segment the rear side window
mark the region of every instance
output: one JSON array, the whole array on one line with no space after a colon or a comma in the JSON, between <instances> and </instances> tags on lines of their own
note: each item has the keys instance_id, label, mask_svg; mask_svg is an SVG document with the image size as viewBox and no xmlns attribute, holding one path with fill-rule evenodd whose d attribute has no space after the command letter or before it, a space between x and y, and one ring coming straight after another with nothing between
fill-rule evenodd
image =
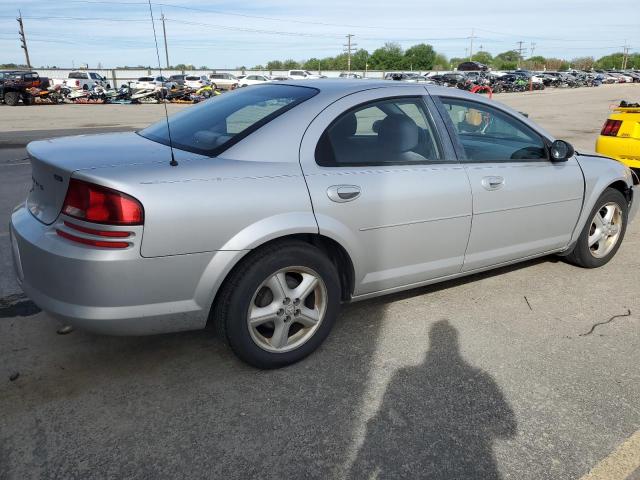
<instances>
[{"instance_id":1,"label":"rear side window","mask_svg":"<svg viewBox=\"0 0 640 480\"><path fill-rule=\"evenodd\" d=\"M446 98L440 98L463 147L468 161L481 162L499 162L535 160L544 160L548 159L546 146L541 136L532 129L517 119L499 110L480 103L460 99Z\"/></svg>"},{"instance_id":2,"label":"rear side window","mask_svg":"<svg viewBox=\"0 0 640 480\"><path fill-rule=\"evenodd\" d=\"M217 155L283 113L317 94L317 89L305 87L265 84L237 90L201 103L170 117L169 121L172 143L175 148L211 156ZM163 120L139 132L141 136L169 146L169 138L166 121Z\"/></svg>"},{"instance_id":3,"label":"rear side window","mask_svg":"<svg viewBox=\"0 0 640 480\"><path fill-rule=\"evenodd\" d=\"M323 134L316 148L315 157L318 164L325 167L410 164L439 162L442 158L440 145L431 119L420 97L387 99L364 104L349 110L334 120Z\"/></svg>"}]
</instances>

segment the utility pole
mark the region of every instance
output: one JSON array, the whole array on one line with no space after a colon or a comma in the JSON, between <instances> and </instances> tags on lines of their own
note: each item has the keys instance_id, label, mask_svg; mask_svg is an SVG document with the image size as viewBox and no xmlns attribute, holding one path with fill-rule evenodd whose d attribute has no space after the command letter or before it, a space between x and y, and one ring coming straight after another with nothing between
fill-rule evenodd
<instances>
[{"instance_id":1,"label":"utility pole","mask_svg":"<svg viewBox=\"0 0 640 480\"><path fill-rule=\"evenodd\" d=\"M623 57L621 67L622 70L625 70L627 66L630 47L627 43L627 41L625 38L625 43L623 47Z\"/></svg>"},{"instance_id":2,"label":"utility pole","mask_svg":"<svg viewBox=\"0 0 640 480\"><path fill-rule=\"evenodd\" d=\"M166 67L168 68L170 67L169 60L166 31L165 24L165 18L163 13L162 12L161 17L162 24L163 30L164 41L166 60Z\"/></svg>"},{"instance_id":3,"label":"utility pole","mask_svg":"<svg viewBox=\"0 0 640 480\"><path fill-rule=\"evenodd\" d=\"M472 29L471 36L469 37L470 41L469 54L469 61L471 61L473 56L473 42L476 37L475 37L474 33L474 29Z\"/></svg>"},{"instance_id":4,"label":"utility pole","mask_svg":"<svg viewBox=\"0 0 640 480\"><path fill-rule=\"evenodd\" d=\"M348 72L350 75L351 71L351 59L352 51L356 49L354 48L358 45L353 43L352 43L351 39L356 35L353 34L347 34L346 36L347 40L347 44L343 45L346 49L345 52L347 53L348 57L347 56L348 64Z\"/></svg>"},{"instance_id":5,"label":"utility pole","mask_svg":"<svg viewBox=\"0 0 640 480\"><path fill-rule=\"evenodd\" d=\"M518 50L518 60L517 64L518 68L520 67L520 63L523 58L523 46L522 46L524 42L522 41L520 41L516 43L519 45Z\"/></svg>"},{"instance_id":6,"label":"utility pole","mask_svg":"<svg viewBox=\"0 0 640 480\"><path fill-rule=\"evenodd\" d=\"M31 70L31 66L28 49L25 36L23 22L21 12L19 9L19 16L17 19L19 26L19 35L21 44L21 48L24 50L28 69Z\"/></svg>"},{"instance_id":7,"label":"utility pole","mask_svg":"<svg viewBox=\"0 0 640 480\"><path fill-rule=\"evenodd\" d=\"M530 57L532 57L534 56L534 52L536 47L536 43L535 42L531 42L530 45Z\"/></svg>"}]
</instances>

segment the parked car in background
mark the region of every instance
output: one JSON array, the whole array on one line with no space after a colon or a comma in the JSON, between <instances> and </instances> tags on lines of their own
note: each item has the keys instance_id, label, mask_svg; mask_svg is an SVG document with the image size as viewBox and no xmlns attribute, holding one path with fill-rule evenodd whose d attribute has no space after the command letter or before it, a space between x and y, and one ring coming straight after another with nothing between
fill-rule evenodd
<instances>
[{"instance_id":1,"label":"parked car in background","mask_svg":"<svg viewBox=\"0 0 640 480\"><path fill-rule=\"evenodd\" d=\"M184 85L191 88L196 89L196 90L206 86L210 85L211 83L206 75L185 75L185 81ZM213 85L212 88L216 88Z\"/></svg>"},{"instance_id":2,"label":"parked car in background","mask_svg":"<svg viewBox=\"0 0 640 480\"><path fill-rule=\"evenodd\" d=\"M183 86L185 83L185 79L186 75L184 74L175 74L177 75L172 75L168 78L169 82L175 83L175 84L179 86Z\"/></svg>"},{"instance_id":3,"label":"parked car in background","mask_svg":"<svg viewBox=\"0 0 640 480\"><path fill-rule=\"evenodd\" d=\"M262 84L272 82L271 78L265 75L259 75L248 75L239 81L239 87L244 87L252 85Z\"/></svg>"},{"instance_id":4,"label":"parked car in background","mask_svg":"<svg viewBox=\"0 0 640 480\"><path fill-rule=\"evenodd\" d=\"M73 71L68 73L67 78L55 78L51 79L51 84L55 86L58 85L63 85L69 88L74 89L92 90L96 86L100 86L109 89L111 88L109 81L97 72L87 71Z\"/></svg>"},{"instance_id":5,"label":"parked car in background","mask_svg":"<svg viewBox=\"0 0 640 480\"><path fill-rule=\"evenodd\" d=\"M233 90L239 86L239 78L229 73L213 73L209 75L209 79L214 89L227 90Z\"/></svg>"},{"instance_id":6,"label":"parked car in background","mask_svg":"<svg viewBox=\"0 0 640 480\"><path fill-rule=\"evenodd\" d=\"M611 113L603 126L596 143L596 151L602 154L616 159L633 169L640 175L640 103L630 104L623 101Z\"/></svg>"},{"instance_id":7,"label":"parked car in background","mask_svg":"<svg viewBox=\"0 0 640 480\"><path fill-rule=\"evenodd\" d=\"M466 61L468 62L463 62L458 65L457 70L460 71L489 71L489 67L486 65L479 62L473 61Z\"/></svg>"},{"instance_id":8,"label":"parked car in background","mask_svg":"<svg viewBox=\"0 0 640 480\"><path fill-rule=\"evenodd\" d=\"M142 77L139 77L132 85L133 88L138 89L147 89L151 88L155 89L168 88L168 89L173 88L178 85L177 83L169 80L169 79L163 76L146 76Z\"/></svg>"},{"instance_id":9,"label":"parked car in background","mask_svg":"<svg viewBox=\"0 0 640 480\"><path fill-rule=\"evenodd\" d=\"M339 74L339 78L346 78L359 79L363 78L362 75L356 73L350 72L352 73L343 72Z\"/></svg>"},{"instance_id":10,"label":"parked car in background","mask_svg":"<svg viewBox=\"0 0 640 480\"><path fill-rule=\"evenodd\" d=\"M38 72L28 71L16 71L11 70L7 71L0 71L0 101L11 106L16 106L21 100L25 105L29 105L33 103L33 98L27 89L34 88L38 88L47 89L49 83L48 79L39 77Z\"/></svg>"},{"instance_id":11,"label":"parked car in background","mask_svg":"<svg viewBox=\"0 0 640 480\"><path fill-rule=\"evenodd\" d=\"M497 102L457 89L384 81L289 81L241 89L202 103L140 131L48 139L28 144L33 184L26 201L12 212L9 234L15 269L22 290L44 311L67 324L105 334L138 335L204 328L210 322L241 359L259 368L274 368L297 362L318 348L333 328L341 303L376 297L556 253L583 268L598 268L613 259L640 204L639 187L628 167L611 159L575 153L570 144L552 137L526 117Z\"/></svg>"},{"instance_id":12,"label":"parked car in background","mask_svg":"<svg viewBox=\"0 0 640 480\"><path fill-rule=\"evenodd\" d=\"M318 79L322 77L319 75L313 74L308 71L304 70L289 70L287 76L291 79L295 80L302 79Z\"/></svg>"}]
</instances>

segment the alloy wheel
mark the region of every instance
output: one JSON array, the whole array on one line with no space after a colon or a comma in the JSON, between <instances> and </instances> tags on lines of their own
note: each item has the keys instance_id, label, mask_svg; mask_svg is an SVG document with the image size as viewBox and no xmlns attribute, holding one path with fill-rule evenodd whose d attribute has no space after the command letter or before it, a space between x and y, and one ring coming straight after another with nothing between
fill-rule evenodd
<instances>
[{"instance_id":1,"label":"alloy wheel","mask_svg":"<svg viewBox=\"0 0 640 480\"><path fill-rule=\"evenodd\" d=\"M600 258L604 257L610 253L617 243L622 232L623 222L622 210L618 204L611 202L602 206L596 213L592 220L589 231L588 240L589 249L592 255L596 258Z\"/></svg>"},{"instance_id":2,"label":"alloy wheel","mask_svg":"<svg viewBox=\"0 0 640 480\"><path fill-rule=\"evenodd\" d=\"M316 272L306 267L296 266L279 270L263 281L254 294L247 313L247 323L252 340L261 348L269 352L282 353L296 349L309 340L317 331L324 317L327 306L327 291L323 280Z\"/></svg>"}]
</instances>

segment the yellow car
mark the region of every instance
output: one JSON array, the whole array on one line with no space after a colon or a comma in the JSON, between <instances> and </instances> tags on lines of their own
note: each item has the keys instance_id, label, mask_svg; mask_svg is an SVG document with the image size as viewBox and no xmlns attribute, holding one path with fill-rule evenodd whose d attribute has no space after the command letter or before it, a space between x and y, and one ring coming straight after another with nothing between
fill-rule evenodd
<instances>
[{"instance_id":1,"label":"yellow car","mask_svg":"<svg viewBox=\"0 0 640 480\"><path fill-rule=\"evenodd\" d=\"M605 123L599 136L596 143L596 151L602 154L616 159L637 171L640 170L640 104L629 104L623 101L619 107L615 108Z\"/></svg>"}]
</instances>

